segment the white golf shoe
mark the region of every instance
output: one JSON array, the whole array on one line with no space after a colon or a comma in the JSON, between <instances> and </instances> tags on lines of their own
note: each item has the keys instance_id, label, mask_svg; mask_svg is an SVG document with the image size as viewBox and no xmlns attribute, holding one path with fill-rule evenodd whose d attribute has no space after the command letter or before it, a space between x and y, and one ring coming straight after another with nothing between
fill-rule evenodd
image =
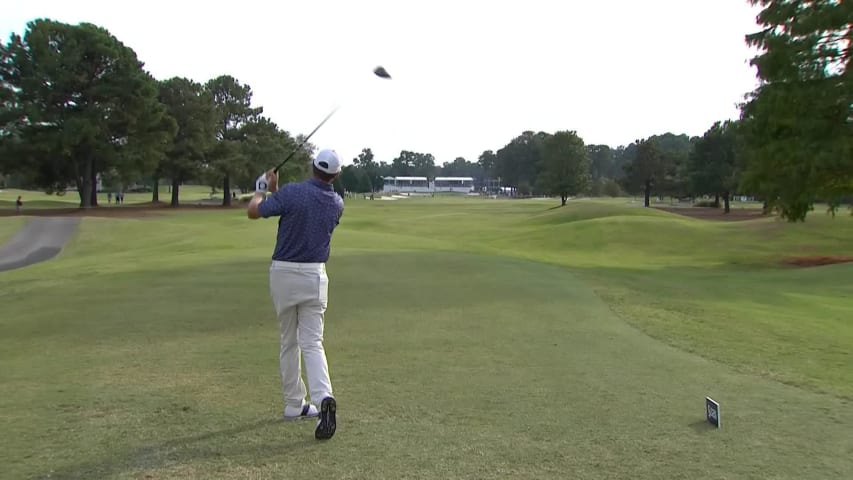
<instances>
[{"instance_id":1,"label":"white golf shoe","mask_svg":"<svg viewBox=\"0 0 853 480\"><path fill-rule=\"evenodd\" d=\"M286 406L284 410L284 420L296 420L310 418L319 416L319 410L312 404L307 403L300 407Z\"/></svg>"}]
</instances>

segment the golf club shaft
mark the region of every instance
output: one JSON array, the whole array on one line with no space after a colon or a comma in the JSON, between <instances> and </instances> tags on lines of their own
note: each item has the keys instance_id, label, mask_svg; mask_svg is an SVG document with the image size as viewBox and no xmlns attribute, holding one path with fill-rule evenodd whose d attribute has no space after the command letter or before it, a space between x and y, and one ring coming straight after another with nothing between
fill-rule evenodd
<instances>
[{"instance_id":1,"label":"golf club shaft","mask_svg":"<svg viewBox=\"0 0 853 480\"><path fill-rule=\"evenodd\" d=\"M306 137L303 140L275 169L274 172L278 173L279 169L298 151L302 148L318 129L338 110L339 107L335 107L311 133Z\"/></svg>"}]
</instances>

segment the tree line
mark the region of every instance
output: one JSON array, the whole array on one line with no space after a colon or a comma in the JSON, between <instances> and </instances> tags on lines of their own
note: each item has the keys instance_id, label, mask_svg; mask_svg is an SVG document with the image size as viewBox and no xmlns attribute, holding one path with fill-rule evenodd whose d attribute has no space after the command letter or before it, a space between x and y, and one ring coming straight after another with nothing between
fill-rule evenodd
<instances>
[{"instance_id":1,"label":"tree line","mask_svg":"<svg viewBox=\"0 0 853 480\"><path fill-rule=\"evenodd\" d=\"M761 51L750 61L757 71L760 86L743 97L739 118L715 122L700 136L666 132L619 146L588 144L573 130L550 132L524 131L496 150L485 150L475 161L460 157L439 166L431 153L403 150L395 159L378 161L367 147L344 169L336 184L337 191L378 192L385 176L474 176L479 186L501 186L519 195L559 195L563 204L576 195L642 195L647 207L652 197L694 198L709 195L727 211L733 194L761 198L767 212L774 211L790 221L803 221L816 203L825 202L833 213L853 196L853 84L850 67L853 3L828 0L745 0L762 7L757 19L761 30L745 36L745 42ZM185 78L153 79L131 49L102 28L88 23L72 25L41 18L28 24L23 36L14 34L0 46L0 172L16 174L28 185L54 192L76 186L82 207L97 206L96 180L124 186L144 178L155 185L152 201L159 201L157 185L163 180L172 184L172 204L177 206L179 186L191 180L222 188L224 205L230 204L232 187L251 190L253 179L296 145L302 137L289 134L263 115L263 107L253 104L251 87L226 74L200 83ZM307 144L281 174L284 181L305 177L314 146Z\"/></svg>"},{"instance_id":2,"label":"tree line","mask_svg":"<svg viewBox=\"0 0 853 480\"><path fill-rule=\"evenodd\" d=\"M159 201L159 183L166 179L171 185L171 205L178 206L180 186L191 179L223 190L223 205L230 205L234 186L251 191L257 174L271 167L303 138L292 136L263 115L263 107L252 104L252 87L225 73L202 83L181 77L158 80L148 73L134 52L105 29L87 22L75 25L40 18L29 23L24 35L13 34L0 47L0 172L16 175L24 186L43 189L48 192L63 192L70 186L76 187L82 207L97 206L97 181L116 189L147 179L153 184L152 201ZM280 173L284 181L305 175L314 146L309 144Z\"/></svg>"},{"instance_id":3,"label":"tree line","mask_svg":"<svg viewBox=\"0 0 853 480\"><path fill-rule=\"evenodd\" d=\"M703 138L667 133L616 147L599 144L586 144L576 131L559 131L554 133L525 131L497 150L485 150L475 162L459 157L440 166L435 165L434 156L428 153L404 151L390 163L375 161L371 149L365 148L341 174L342 189L354 192L376 191L384 176L457 176L474 177L476 187L496 186L508 190L514 195L558 195L563 205L573 196L620 196L627 193L644 195L647 206L651 195L662 196L695 197L702 195L714 195L718 204L720 198L728 199L733 192L732 179L735 175L730 165L733 155L730 134L719 136L720 124L715 124Z\"/></svg>"}]
</instances>

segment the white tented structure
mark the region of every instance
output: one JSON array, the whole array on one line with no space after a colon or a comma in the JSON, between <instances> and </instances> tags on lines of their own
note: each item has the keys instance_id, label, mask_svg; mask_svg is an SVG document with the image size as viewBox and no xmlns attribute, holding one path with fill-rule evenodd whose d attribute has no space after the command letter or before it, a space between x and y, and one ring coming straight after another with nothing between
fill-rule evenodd
<instances>
[{"instance_id":1,"label":"white tented structure","mask_svg":"<svg viewBox=\"0 0 853 480\"><path fill-rule=\"evenodd\" d=\"M436 177L434 181L434 192L444 192L467 193L473 192L475 188L474 183L474 179L471 177Z\"/></svg>"},{"instance_id":2,"label":"white tented structure","mask_svg":"<svg viewBox=\"0 0 853 480\"><path fill-rule=\"evenodd\" d=\"M403 176L399 177L384 177L383 192L388 193L432 193L431 185L427 177L418 177Z\"/></svg>"}]
</instances>

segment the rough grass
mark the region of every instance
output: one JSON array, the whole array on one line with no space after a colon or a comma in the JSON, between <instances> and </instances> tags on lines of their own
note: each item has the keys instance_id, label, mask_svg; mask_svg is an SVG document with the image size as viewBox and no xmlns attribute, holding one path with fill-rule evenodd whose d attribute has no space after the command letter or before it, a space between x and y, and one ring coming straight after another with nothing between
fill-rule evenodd
<instances>
[{"instance_id":1,"label":"rough grass","mask_svg":"<svg viewBox=\"0 0 853 480\"><path fill-rule=\"evenodd\" d=\"M538 200L514 202L435 198L391 202L349 201L330 260L331 296L326 332L332 374L340 409L340 430L330 443L313 441L313 423L282 424L277 359L277 332L268 295L266 267L274 240L274 222L249 222L241 212L180 213L137 220L86 218L71 245L54 261L0 275L0 430L0 462L9 478L559 478L849 478L853 473L853 412L850 408L853 340L853 264L803 269L781 265L781 259L807 253L850 254L853 235L852 219L811 216L806 225L790 225L770 219L731 224L694 220L615 202L578 202L560 210ZM707 429L702 412L706 394L722 403L724 429ZM0 218L0 234L20 226L19 218Z\"/></svg>"}]
</instances>

